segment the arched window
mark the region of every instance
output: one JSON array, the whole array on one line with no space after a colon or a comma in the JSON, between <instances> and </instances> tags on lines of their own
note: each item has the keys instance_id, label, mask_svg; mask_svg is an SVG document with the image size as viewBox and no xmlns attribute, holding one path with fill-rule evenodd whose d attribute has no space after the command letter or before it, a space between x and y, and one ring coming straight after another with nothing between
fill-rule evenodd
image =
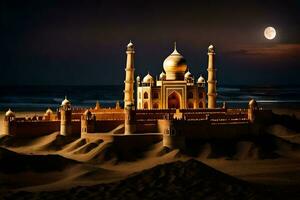
<instances>
[{"instance_id":1,"label":"arched window","mask_svg":"<svg viewBox=\"0 0 300 200\"><path fill-rule=\"evenodd\" d=\"M201 100L199 103L199 108L203 108L203 104Z\"/></svg>"},{"instance_id":2,"label":"arched window","mask_svg":"<svg viewBox=\"0 0 300 200\"><path fill-rule=\"evenodd\" d=\"M158 109L158 104L156 103L153 104L153 109Z\"/></svg>"},{"instance_id":3,"label":"arched window","mask_svg":"<svg viewBox=\"0 0 300 200\"><path fill-rule=\"evenodd\" d=\"M203 93L201 92L199 92L199 97L200 99L203 98Z\"/></svg>"},{"instance_id":4,"label":"arched window","mask_svg":"<svg viewBox=\"0 0 300 200\"><path fill-rule=\"evenodd\" d=\"M193 103L189 102L191 103L188 103L188 108L194 108L194 107Z\"/></svg>"},{"instance_id":5,"label":"arched window","mask_svg":"<svg viewBox=\"0 0 300 200\"><path fill-rule=\"evenodd\" d=\"M158 92L154 92L153 95L153 99L158 99Z\"/></svg>"},{"instance_id":6,"label":"arched window","mask_svg":"<svg viewBox=\"0 0 300 200\"><path fill-rule=\"evenodd\" d=\"M181 99L180 95L176 92L175 91L171 93L168 97L168 108L174 108L179 109L180 107L180 103Z\"/></svg>"},{"instance_id":7,"label":"arched window","mask_svg":"<svg viewBox=\"0 0 300 200\"><path fill-rule=\"evenodd\" d=\"M144 109L148 109L148 103L146 101L144 104Z\"/></svg>"},{"instance_id":8,"label":"arched window","mask_svg":"<svg viewBox=\"0 0 300 200\"><path fill-rule=\"evenodd\" d=\"M188 98L191 99L193 98L193 92L189 92L188 94Z\"/></svg>"},{"instance_id":9,"label":"arched window","mask_svg":"<svg viewBox=\"0 0 300 200\"><path fill-rule=\"evenodd\" d=\"M148 93L146 91L144 94L144 99L148 99Z\"/></svg>"}]
</instances>

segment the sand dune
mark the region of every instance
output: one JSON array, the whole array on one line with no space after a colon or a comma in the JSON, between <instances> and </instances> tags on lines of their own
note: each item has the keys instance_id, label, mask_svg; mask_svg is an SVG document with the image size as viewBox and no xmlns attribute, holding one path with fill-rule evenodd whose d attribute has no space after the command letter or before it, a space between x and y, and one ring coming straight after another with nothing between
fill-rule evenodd
<instances>
[{"instance_id":1,"label":"sand dune","mask_svg":"<svg viewBox=\"0 0 300 200\"><path fill-rule=\"evenodd\" d=\"M42 199L47 195L51 198L61 199L68 195L73 198L108 198L115 197L140 198L143 193L148 199L155 198L173 197L170 191L188 191L191 195L202 199L207 197L218 198L224 196L224 198L243 199L259 197L253 188L245 183L213 171L207 170L207 166L192 161L188 162L182 162L193 158L203 162L219 171L255 184L273 185L266 189L276 193L277 189L272 186L279 187L282 194L290 194L290 189L300 184L300 148L298 132L293 122L285 126L279 123L266 128L267 134L259 138L244 138L227 141L210 140L202 141L187 141L189 147L184 151L176 149L172 150L162 146L161 142L139 149L129 150L116 148L113 142L96 139L71 138L67 139L60 136L58 132L42 137L27 139L20 139L7 136L0 136L0 143L0 173L1 184L0 193L5 193L9 190L17 191L21 190L35 192L34 194L28 193L20 193L8 195L12 199L21 195L29 199L33 198ZM41 192L54 190L64 190L59 192L49 193ZM179 198L185 198L181 192L175 195ZM298 195L297 190L292 189L293 196ZM113 131L121 131L124 127L120 126ZM227 189L232 194L238 196L231 196L226 193ZM189 170L195 179L186 174ZM130 196L126 196L122 191L127 191ZM112 183L110 184L92 186L103 183ZM110 182L124 180L115 184ZM205 175L203 171L214 176ZM182 173L178 168L184 168ZM180 173L187 175L186 179ZM212 187L213 181L217 184ZM218 186L219 183L227 186ZM183 180L184 185L178 180ZM172 164L165 163L177 162ZM157 165L163 165L156 168Z\"/></svg>"},{"instance_id":2,"label":"sand dune","mask_svg":"<svg viewBox=\"0 0 300 200\"><path fill-rule=\"evenodd\" d=\"M195 160L190 160L185 162L180 161L172 163L157 166L151 169L143 171L131 177L116 183L98 185L87 187L78 187L68 190L53 192L31 193L18 192L12 194L8 194L7 198L16 199L20 198L25 199L102 199L173 199L189 199L193 196L193 199L204 199L208 198L213 199L256 199L262 196L257 191L245 182L241 181L219 172Z\"/></svg>"},{"instance_id":3,"label":"sand dune","mask_svg":"<svg viewBox=\"0 0 300 200\"><path fill-rule=\"evenodd\" d=\"M61 170L67 166L76 164L76 161L70 160L69 160L58 155L37 155L33 156L29 155L19 154L16 153L3 148L0 148L0 172L9 173L13 173L23 171L31 171L44 172L56 170Z\"/></svg>"},{"instance_id":4,"label":"sand dune","mask_svg":"<svg viewBox=\"0 0 300 200\"><path fill-rule=\"evenodd\" d=\"M300 132L297 132L293 130L289 129L284 126L279 124L275 124L267 128L267 132L278 137L288 141L291 142L295 143L300 144Z\"/></svg>"}]
</instances>

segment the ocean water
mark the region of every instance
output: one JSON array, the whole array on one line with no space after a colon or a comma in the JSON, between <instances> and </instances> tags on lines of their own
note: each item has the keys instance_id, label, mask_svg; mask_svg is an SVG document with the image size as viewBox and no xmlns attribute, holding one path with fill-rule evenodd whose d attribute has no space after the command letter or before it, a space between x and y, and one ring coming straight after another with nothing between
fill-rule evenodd
<instances>
[{"instance_id":1,"label":"ocean water","mask_svg":"<svg viewBox=\"0 0 300 200\"><path fill-rule=\"evenodd\" d=\"M0 111L4 111L10 108L16 111L41 111L50 108L56 110L66 95L68 99L69 99L74 107L85 107L87 108L95 106L95 103L98 99L102 107L114 107L117 100L123 106L123 85L119 86L0 86L1 91L0 94ZM256 99L260 106L267 108L277 107L288 108L300 108L300 86L291 87L283 86L256 87L248 86L220 86L217 88L218 92L218 103L221 105L223 101L226 101L228 106L233 108L237 107L246 108L250 99Z\"/></svg>"}]
</instances>

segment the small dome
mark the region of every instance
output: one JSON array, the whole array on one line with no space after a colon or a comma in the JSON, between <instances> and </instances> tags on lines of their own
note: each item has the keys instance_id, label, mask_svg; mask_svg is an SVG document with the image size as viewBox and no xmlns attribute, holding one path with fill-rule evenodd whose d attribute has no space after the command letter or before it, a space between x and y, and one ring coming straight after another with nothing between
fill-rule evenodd
<instances>
[{"instance_id":1,"label":"small dome","mask_svg":"<svg viewBox=\"0 0 300 200\"><path fill-rule=\"evenodd\" d=\"M131 39L127 46L128 48L132 48L133 47L133 43L131 41Z\"/></svg>"},{"instance_id":2,"label":"small dome","mask_svg":"<svg viewBox=\"0 0 300 200\"><path fill-rule=\"evenodd\" d=\"M208 50L209 53L214 53L214 46L213 45L209 45Z\"/></svg>"},{"instance_id":3,"label":"small dome","mask_svg":"<svg viewBox=\"0 0 300 200\"><path fill-rule=\"evenodd\" d=\"M46 114L52 114L53 112L49 107L46 112Z\"/></svg>"},{"instance_id":4,"label":"small dome","mask_svg":"<svg viewBox=\"0 0 300 200\"><path fill-rule=\"evenodd\" d=\"M166 76L167 75L163 72L162 71L159 77L160 80L165 80Z\"/></svg>"},{"instance_id":5,"label":"small dome","mask_svg":"<svg viewBox=\"0 0 300 200\"><path fill-rule=\"evenodd\" d=\"M193 78L192 74L191 74L189 70L188 72L186 72L184 76L185 78L186 79Z\"/></svg>"},{"instance_id":6,"label":"small dome","mask_svg":"<svg viewBox=\"0 0 300 200\"><path fill-rule=\"evenodd\" d=\"M164 60L163 65L164 70L166 73L167 79L170 80L176 80L178 76L183 78L185 71L186 73L187 67L187 66L185 58L177 51L176 47L175 45L174 51Z\"/></svg>"},{"instance_id":7,"label":"small dome","mask_svg":"<svg viewBox=\"0 0 300 200\"><path fill-rule=\"evenodd\" d=\"M258 107L258 106L257 102L253 99L252 98L249 102L249 107L254 107L252 108Z\"/></svg>"},{"instance_id":8,"label":"small dome","mask_svg":"<svg viewBox=\"0 0 300 200\"><path fill-rule=\"evenodd\" d=\"M136 79L137 82L140 82L141 79L140 76L137 76Z\"/></svg>"},{"instance_id":9,"label":"small dome","mask_svg":"<svg viewBox=\"0 0 300 200\"><path fill-rule=\"evenodd\" d=\"M67 98L66 96L64 100L63 100L61 105L63 106L68 105L70 105L70 102Z\"/></svg>"},{"instance_id":10,"label":"small dome","mask_svg":"<svg viewBox=\"0 0 300 200\"><path fill-rule=\"evenodd\" d=\"M197 81L197 83L201 83L201 84L205 83L205 80L203 76L201 74Z\"/></svg>"},{"instance_id":11,"label":"small dome","mask_svg":"<svg viewBox=\"0 0 300 200\"><path fill-rule=\"evenodd\" d=\"M12 110L10 108L5 114L6 117L14 117L15 116L14 112L10 111Z\"/></svg>"},{"instance_id":12,"label":"small dome","mask_svg":"<svg viewBox=\"0 0 300 200\"><path fill-rule=\"evenodd\" d=\"M154 81L153 77L148 73L143 79L143 83L153 83Z\"/></svg>"}]
</instances>

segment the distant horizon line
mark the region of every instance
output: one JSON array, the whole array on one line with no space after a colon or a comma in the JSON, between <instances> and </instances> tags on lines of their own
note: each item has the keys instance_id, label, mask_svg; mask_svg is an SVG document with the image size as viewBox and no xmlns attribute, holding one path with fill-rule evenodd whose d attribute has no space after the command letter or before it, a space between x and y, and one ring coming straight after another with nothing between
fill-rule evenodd
<instances>
[{"instance_id":1,"label":"distant horizon line","mask_svg":"<svg viewBox=\"0 0 300 200\"><path fill-rule=\"evenodd\" d=\"M101 86L105 87L106 86L125 86L122 84L85 84L81 85L75 84L21 84L11 84L7 85L0 85L0 87L41 87L97 87ZM242 87L250 87L248 86L255 87L300 87L300 84L218 84L217 87L237 87L235 86Z\"/></svg>"}]
</instances>

